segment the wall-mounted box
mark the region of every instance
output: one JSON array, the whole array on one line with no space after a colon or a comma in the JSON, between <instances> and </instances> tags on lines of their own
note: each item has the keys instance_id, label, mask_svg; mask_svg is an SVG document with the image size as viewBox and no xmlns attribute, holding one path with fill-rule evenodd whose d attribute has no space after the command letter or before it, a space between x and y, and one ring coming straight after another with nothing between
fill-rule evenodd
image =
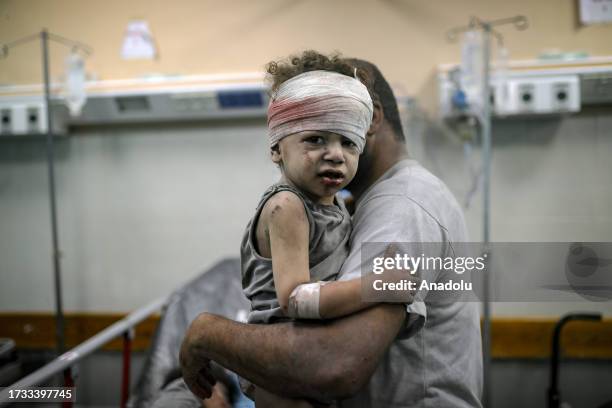
<instances>
[{"instance_id":1,"label":"wall-mounted box","mask_svg":"<svg viewBox=\"0 0 612 408\"><path fill-rule=\"evenodd\" d=\"M80 116L75 118L69 118L69 123L76 125L94 125L140 123L150 123L211 120L220 119L265 118L268 102L267 90L263 83L245 83L228 85L220 84L195 87L188 89L158 89L135 91L118 91L90 94Z\"/></svg>"},{"instance_id":2,"label":"wall-mounted box","mask_svg":"<svg viewBox=\"0 0 612 408\"><path fill-rule=\"evenodd\" d=\"M611 72L595 73L583 75L581 77L581 100L583 104L612 104L612 70Z\"/></svg>"},{"instance_id":3,"label":"wall-mounted box","mask_svg":"<svg viewBox=\"0 0 612 408\"><path fill-rule=\"evenodd\" d=\"M507 80L501 81L493 63L491 70L491 89L492 115L501 117L553 115L579 112L584 105L612 104L612 57L592 57L574 61L542 61L536 60L510 61L505 76ZM450 80L451 74L457 75L458 64L445 64L438 67L439 117L448 119L467 114L479 114L479 108L473 104L462 111L453 104L453 97L457 91L457 86Z\"/></svg>"},{"instance_id":4,"label":"wall-mounted box","mask_svg":"<svg viewBox=\"0 0 612 408\"><path fill-rule=\"evenodd\" d=\"M46 111L43 103L16 103L4 108L10 115L10 126L7 127L7 133L15 135L33 135L46 133L47 128Z\"/></svg>"},{"instance_id":5,"label":"wall-mounted box","mask_svg":"<svg viewBox=\"0 0 612 408\"><path fill-rule=\"evenodd\" d=\"M580 111L580 98L579 79L575 74L565 76L522 78L513 78L504 83L494 83L493 87L495 96L493 110L496 116L551 114L557 114Z\"/></svg>"},{"instance_id":6,"label":"wall-mounted box","mask_svg":"<svg viewBox=\"0 0 612 408\"><path fill-rule=\"evenodd\" d=\"M263 80L263 73L250 73L222 74L173 77L101 81L93 81L86 84L87 99L79 116L69 116L62 94L61 84L51 84L52 97L51 104L52 123L55 134L66 134L68 126L162 123L207 121L211 120L260 119L265 118L269 99L268 89ZM0 86L0 135L15 135L44 133L46 126L44 111L39 109L39 103L45 103L41 95L29 96L40 90L40 85L17 85L4 87Z\"/></svg>"},{"instance_id":7,"label":"wall-mounted box","mask_svg":"<svg viewBox=\"0 0 612 408\"><path fill-rule=\"evenodd\" d=\"M46 107L43 99L39 97L2 97L0 100L0 136L25 136L29 135L33 136L46 134L48 124ZM66 108L52 100L52 109L53 119L52 123L55 135L62 135L66 133Z\"/></svg>"}]
</instances>

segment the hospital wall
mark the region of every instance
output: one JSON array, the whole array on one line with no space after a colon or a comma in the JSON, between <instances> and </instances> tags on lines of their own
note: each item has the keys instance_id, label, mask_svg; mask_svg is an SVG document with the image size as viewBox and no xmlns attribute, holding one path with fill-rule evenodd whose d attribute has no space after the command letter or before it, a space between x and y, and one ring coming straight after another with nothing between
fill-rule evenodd
<instances>
[{"instance_id":1,"label":"hospital wall","mask_svg":"<svg viewBox=\"0 0 612 408\"><path fill-rule=\"evenodd\" d=\"M278 172L266 155L266 128L262 119L230 123L76 129L70 136L57 141L58 212L65 306L69 310L128 311L166 294L224 256L237 256L242 233L262 191L277 178ZM503 122L495 124L492 188L492 240L497 241L608 241L612 231L612 187L610 181L612 163L607 157L612 150L612 116L604 110L596 110L569 117L528 122ZM4 237L0 242L2 277L0 310L53 310L53 301L49 209L44 141L40 139L2 141L0 152L0 221ZM462 204L472 184L461 145L431 125L417 127L418 117L408 127L408 144L414 156L447 182ZM559 314L562 309L585 309L571 304L499 305L500 314ZM480 239L482 224L481 197L478 192L465 212L472 239ZM513 273L511 264L501 273ZM605 308L605 304L585 306Z\"/></svg>"},{"instance_id":2,"label":"hospital wall","mask_svg":"<svg viewBox=\"0 0 612 408\"><path fill-rule=\"evenodd\" d=\"M377 62L399 94L416 96L420 107L403 106L411 154L447 182L462 204L473 185L461 143L432 120L433 80L437 64L459 60L459 45L445 43L445 30L466 23L471 14L490 19L524 13L532 24L524 33L502 28L513 59L532 58L547 47L612 56L612 26L578 27L574 1L391 1L199 1L176 3L158 2L0 1L0 40L16 38L46 27L52 32L90 44L96 51L87 61L88 70L99 79L131 78L151 74L195 74L260 71L267 61L301 49L337 50ZM261 193L279 174L268 158L264 118L228 122L71 128L69 135L57 141L58 212L65 309L83 311L129 311L171 291L222 257L237 256L241 235ZM609 108L591 108L573 116L494 123L491 238L496 241L609 241L612 234L612 164L608 158L612 150L612 114ZM43 139L0 139L0 311L51 311L54 307L49 210L44 143ZM160 57L152 61L121 61L120 48L126 25L132 19L146 19L150 23ZM34 45L12 51L9 59L0 60L0 83L38 83L40 52ZM570 309L608 310L605 304L547 304L496 304L496 314L556 316ZM472 239L482 237L482 199L478 192L465 212ZM52 48L52 78L62 76L63 47ZM471 161L478 167L479 150L475 149Z\"/></svg>"},{"instance_id":3,"label":"hospital wall","mask_svg":"<svg viewBox=\"0 0 612 408\"><path fill-rule=\"evenodd\" d=\"M7 41L36 32L45 27L52 32L90 45L95 52L87 59L88 70L101 80L130 78L153 74L178 75L260 71L267 62L300 50L312 48L325 52L340 51L345 55L369 59L380 65L388 78L400 93L418 96L428 102L435 96L432 87L436 66L442 63L457 62L460 57L460 45L446 41L445 33L451 28L467 24L471 15L491 20L520 14L528 17L530 26L527 31L517 31L511 26L499 27L512 59L533 59L542 51L585 52L592 56L612 56L612 25L579 26L576 0L460 0L339 0L329 1L307 0L226 1L216 0L186 0L171 3L163 0L101 1L55 0L2 0L0 4L0 38ZM3 60L0 72L0 83L25 83L40 82L40 49L33 45L12 50L10 59ZM130 20L148 20L159 56L151 61L142 60L128 61L121 59L121 45ZM66 48L54 45L50 51L54 78L61 75Z\"/></svg>"}]
</instances>

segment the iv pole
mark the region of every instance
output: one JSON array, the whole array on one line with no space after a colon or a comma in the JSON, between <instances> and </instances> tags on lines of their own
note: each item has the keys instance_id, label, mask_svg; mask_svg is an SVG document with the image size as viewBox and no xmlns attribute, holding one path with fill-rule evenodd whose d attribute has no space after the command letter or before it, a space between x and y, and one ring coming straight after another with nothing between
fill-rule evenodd
<instances>
[{"instance_id":1,"label":"iv pole","mask_svg":"<svg viewBox=\"0 0 612 408\"><path fill-rule=\"evenodd\" d=\"M0 52L0 58L7 58L9 49L40 39L42 52L42 61L47 129L46 134L46 152L49 194L52 241L52 253L53 263L56 315L56 345L57 353L61 354L65 349L65 339L63 306L61 284L61 252L59 244L57 220L57 210L55 186L54 155L54 137L52 125L49 62L48 45L51 40L69 47L75 50L80 50L86 55L91 54L91 48L86 45L51 33L44 29L42 31L2 45Z\"/></svg>"},{"instance_id":2,"label":"iv pole","mask_svg":"<svg viewBox=\"0 0 612 408\"><path fill-rule=\"evenodd\" d=\"M491 102L490 73L491 35L495 36L499 43L502 43L502 36L492 28L496 26L512 24L519 30L525 30L528 26L527 18L523 16L516 16L508 18L486 21L472 16L468 25L451 29L447 33L447 40L454 43L460 33L475 30L483 30L483 41L481 86L482 110L480 118L482 139L483 183L483 254L486 254L488 261L487 270L483 277L483 376L484 380L483 393L483 407L492 408L492 394L490 377L491 369L491 330L490 291L491 256L490 239L490 186L491 164Z\"/></svg>"}]
</instances>

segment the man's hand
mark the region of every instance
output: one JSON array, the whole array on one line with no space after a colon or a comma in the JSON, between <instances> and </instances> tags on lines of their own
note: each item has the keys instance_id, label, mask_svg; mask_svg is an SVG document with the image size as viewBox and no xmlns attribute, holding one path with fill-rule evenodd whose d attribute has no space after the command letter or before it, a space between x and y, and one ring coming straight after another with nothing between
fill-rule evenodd
<instances>
[{"instance_id":1,"label":"man's hand","mask_svg":"<svg viewBox=\"0 0 612 408\"><path fill-rule=\"evenodd\" d=\"M196 346L190 341L189 331L181 346L179 357L183 378L186 384L195 395L202 399L206 399L212 396L213 388L216 381L212 374L211 361L199 353Z\"/></svg>"}]
</instances>

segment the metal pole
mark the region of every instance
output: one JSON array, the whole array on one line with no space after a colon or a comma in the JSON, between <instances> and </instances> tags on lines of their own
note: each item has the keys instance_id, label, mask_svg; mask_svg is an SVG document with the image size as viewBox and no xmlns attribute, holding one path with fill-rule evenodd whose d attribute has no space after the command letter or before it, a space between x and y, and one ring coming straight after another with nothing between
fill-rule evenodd
<instances>
[{"instance_id":1,"label":"metal pole","mask_svg":"<svg viewBox=\"0 0 612 408\"><path fill-rule=\"evenodd\" d=\"M121 401L120 408L126 408L129 396L130 380L131 352L133 333L133 328L129 328L123 335L123 354L122 377L121 397Z\"/></svg>"},{"instance_id":2,"label":"metal pole","mask_svg":"<svg viewBox=\"0 0 612 408\"><path fill-rule=\"evenodd\" d=\"M74 387L74 378L72 374L72 369L73 368L69 367L64 370L64 386L67 387ZM72 408L74 402L70 401L65 401L63 402L62 403L62 408Z\"/></svg>"},{"instance_id":3,"label":"metal pole","mask_svg":"<svg viewBox=\"0 0 612 408\"><path fill-rule=\"evenodd\" d=\"M482 137L483 185L483 254L487 256L487 268L483 276L483 375L484 379L483 392L483 405L487 408L492 407L492 393L490 377L491 373L491 316L490 303L491 297L490 293L492 256L490 241L490 187L491 165L491 101L489 63L491 38L493 34L501 44L502 36L491 27L511 23L519 30L525 30L528 26L528 22L525 16L516 16L510 18L488 21L483 21L476 17L471 17L469 25L450 29L446 34L448 41L455 41L459 33L479 28L483 31L482 48L482 81L481 85L482 99L481 125Z\"/></svg>"},{"instance_id":4,"label":"metal pole","mask_svg":"<svg viewBox=\"0 0 612 408\"><path fill-rule=\"evenodd\" d=\"M490 377L491 373L491 326L490 295L489 291L490 287L491 262L490 239L490 184L491 162L491 99L489 73L489 67L491 27L489 23L482 23L483 34L482 99L482 149L483 171L483 242L484 250L488 257L488 266L486 272L483 276L484 281L483 308L483 376L484 380L483 389L483 405L487 408L492 407L492 393Z\"/></svg>"},{"instance_id":5,"label":"metal pole","mask_svg":"<svg viewBox=\"0 0 612 408\"><path fill-rule=\"evenodd\" d=\"M46 149L48 176L52 238L52 248L54 279L56 307L56 344L58 355L62 353L65 349L64 332L64 318L62 301L61 278L61 269L60 260L61 252L59 248L55 187L54 164L54 138L52 126L52 120L50 94L50 84L49 65L48 46L49 34L46 29L42 29L41 36L42 50L45 99L47 130L46 141Z\"/></svg>"},{"instance_id":6,"label":"metal pole","mask_svg":"<svg viewBox=\"0 0 612 408\"><path fill-rule=\"evenodd\" d=\"M559 366L560 350L561 332L564 326L569 322L574 320L595 321L601 321L603 316L599 313L579 313L566 315L559 320L555 326L553 334L552 345L552 351L550 367L550 383L547 392L547 408L558 408L561 406L560 393L558 388Z\"/></svg>"}]
</instances>

